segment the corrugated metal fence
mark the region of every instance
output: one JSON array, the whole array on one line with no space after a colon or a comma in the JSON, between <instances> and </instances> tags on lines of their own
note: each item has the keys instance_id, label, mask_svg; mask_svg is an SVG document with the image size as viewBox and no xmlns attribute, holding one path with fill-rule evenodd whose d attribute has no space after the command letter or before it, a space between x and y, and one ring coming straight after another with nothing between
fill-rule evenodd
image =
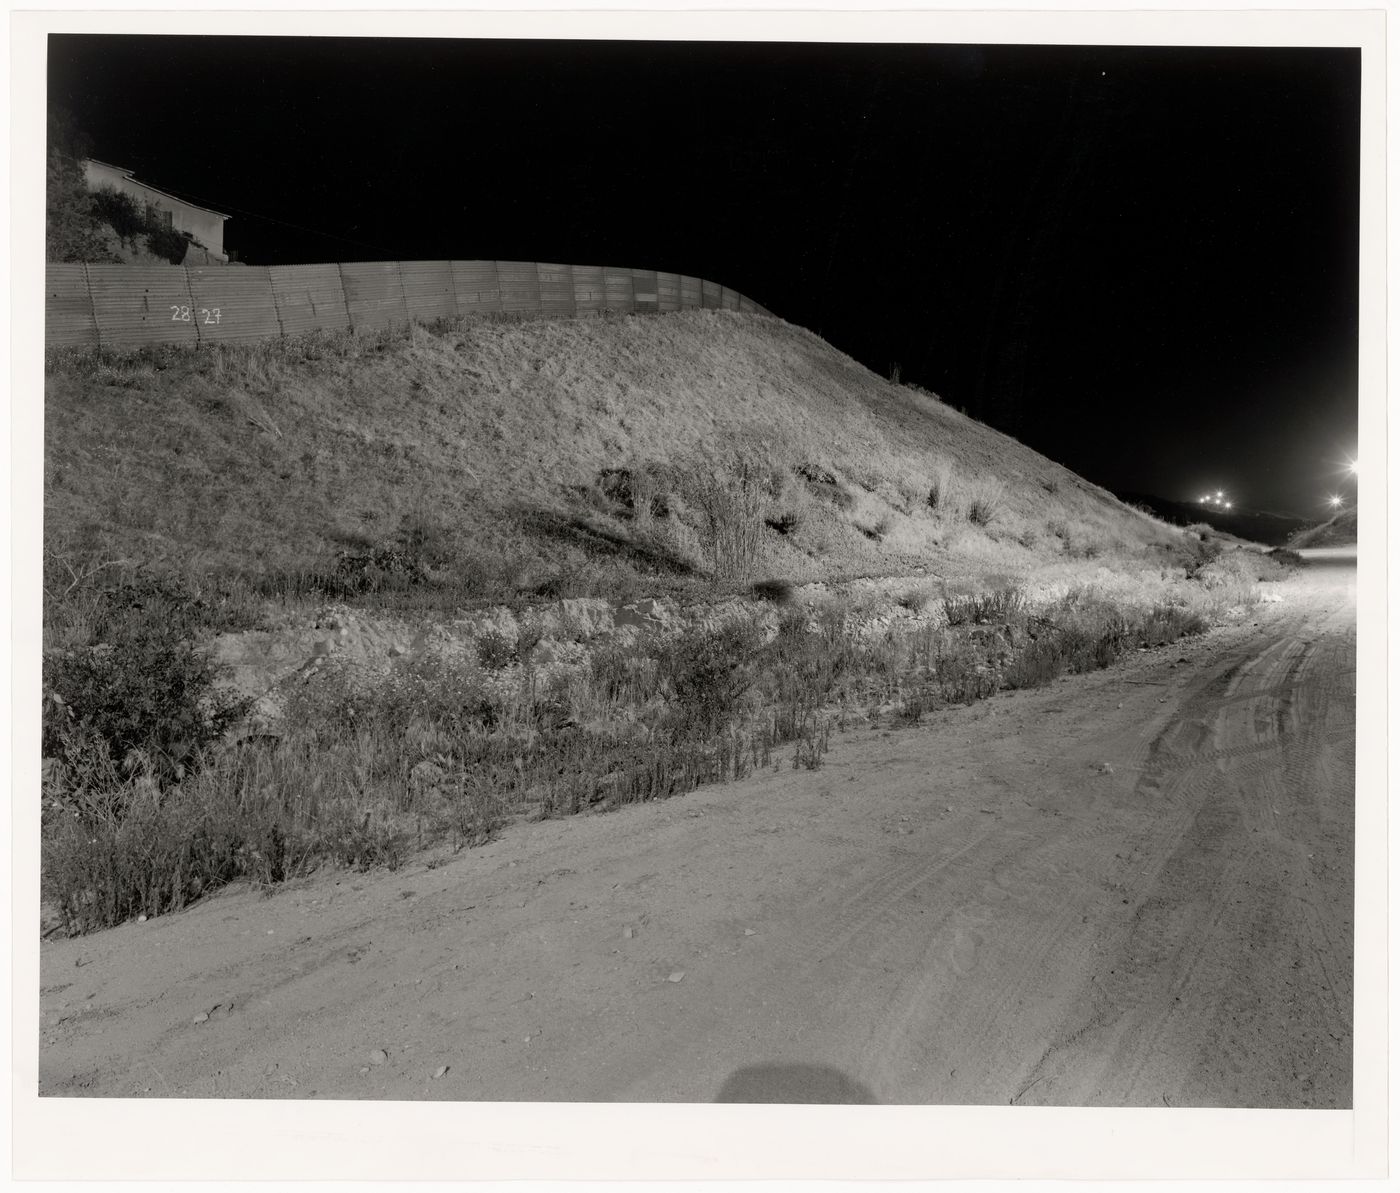
<instances>
[{"instance_id":1,"label":"corrugated metal fence","mask_svg":"<svg viewBox=\"0 0 1400 1193\"><path fill-rule=\"evenodd\" d=\"M710 281L675 274L615 267L484 261L410 261L262 267L207 267L52 264L47 266L45 346L134 347L149 344L187 344L248 341L317 329L368 329L483 312L534 313L556 317L605 312L663 312L690 309L720 309L768 313L745 296Z\"/></svg>"}]
</instances>

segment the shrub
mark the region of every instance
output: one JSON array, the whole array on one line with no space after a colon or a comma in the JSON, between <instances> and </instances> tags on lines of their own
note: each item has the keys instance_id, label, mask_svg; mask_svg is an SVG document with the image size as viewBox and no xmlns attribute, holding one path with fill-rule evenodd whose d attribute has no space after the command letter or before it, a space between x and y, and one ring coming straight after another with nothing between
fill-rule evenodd
<instances>
[{"instance_id":1,"label":"shrub","mask_svg":"<svg viewBox=\"0 0 1400 1193\"><path fill-rule=\"evenodd\" d=\"M91 195L91 208L94 216L111 227L124 242L146 230L146 216L144 211L130 195L120 192L109 186L100 188Z\"/></svg>"},{"instance_id":2,"label":"shrub","mask_svg":"<svg viewBox=\"0 0 1400 1193\"><path fill-rule=\"evenodd\" d=\"M602 499L601 507L618 506L630 513L635 521L643 523L653 518L664 518L670 514L665 470L658 465L638 464L627 468L608 468L600 470L592 488Z\"/></svg>"},{"instance_id":3,"label":"shrub","mask_svg":"<svg viewBox=\"0 0 1400 1193\"><path fill-rule=\"evenodd\" d=\"M926 589L912 589L898 596L897 602L900 606L914 613L921 613L929 606L933 599L933 593Z\"/></svg>"},{"instance_id":4,"label":"shrub","mask_svg":"<svg viewBox=\"0 0 1400 1193\"><path fill-rule=\"evenodd\" d=\"M516 660L516 644L499 631L485 631L476 638L476 654L481 667L489 671L500 671Z\"/></svg>"},{"instance_id":5,"label":"shrub","mask_svg":"<svg viewBox=\"0 0 1400 1193\"><path fill-rule=\"evenodd\" d=\"M1267 557L1288 570L1297 570L1307 565L1304 558L1298 551L1287 548L1274 548L1267 553Z\"/></svg>"},{"instance_id":6,"label":"shrub","mask_svg":"<svg viewBox=\"0 0 1400 1193\"><path fill-rule=\"evenodd\" d=\"M761 537L763 499L761 471L748 459L737 456L728 467L717 471L698 466L692 467L685 477L684 496L701 514L701 544L716 579L723 581L741 580L749 576L755 562Z\"/></svg>"},{"instance_id":7,"label":"shrub","mask_svg":"<svg viewBox=\"0 0 1400 1193\"><path fill-rule=\"evenodd\" d=\"M948 625L955 626L970 624L1006 624L1023 611L1025 605L1024 596L1020 590L1012 585L986 592L971 594L954 594L944 597L943 603Z\"/></svg>"},{"instance_id":8,"label":"shrub","mask_svg":"<svg viewBox=\"0 0 1400 1193\"><path fill-rule=\"evenodd\" d=\"M754 659L763 644L761 630L752 622L743 619L713 630L700 629L687 632L671 644L662 661L662 670L685 716L698 726L712 729L734 716L741 698L755 681Z\"/></svg>"},{"instance_id":9,"label":"shrub","mask_svg":"<svg viewBox=\"0 0 1400 1193\"><path fill-rule=\"evenodd\" d=\"M790 604L794 600L795 588L791 581L776 579L761 581L753 585L751 592L756 598L780 605Z\"/></svg>"},{"instance_id":10,"label":"shrub","mask_svg":"<svg viewBox=\"0 0 1400 1193\"><path fill-rule=\"evenodd\" d=\"M43 752L74 774L92 773L95 753L129 774L140 766L164 785L197 764L207 746L221 739L229 727L247 715L252 702L217 687L220 671L211 658L177 633L179 629L135 617L125 623L111 641L83 649L52 654L43 663L44 688L53 698L52 711L43 728Z\"/></svg>"},{"instance_id":11,"label":"shrub","mask_svg":"<svg viewBox=\"0 0 1400 1193\"><path fill-rule=\"evenodd\" d=\"M400 546L380 545L358 550L348 549L337 553L334 578L327 587L336 595L357 595L376 592L393 587L403 588L424 578L423 565Z\"/></svg>"},{"instance_id":12,"label":"shrub","mask_svg":"<svg viewBox=\"0 0 1400 1193\"><path fill-rule=\"evenodd\" d=\"M172 264L181 264L184 260L191 241L182 233L162 223L153 220L148 222L146 233L147 249L153 254L164 258Z\"/></svg>"},{"instance_id":13,"label":"shrub","mask_svg":"<svg viewBox=\"0 0 1400 1193\"><path fill-rule=\"evenodd\" d=\"M81 169L72 156L55 146L49 149L47 163L46 260L52 262L118 262L120 257L109 249L102 233L103 225L94 219L92 203Z\"/></svg>"}]
</instances>

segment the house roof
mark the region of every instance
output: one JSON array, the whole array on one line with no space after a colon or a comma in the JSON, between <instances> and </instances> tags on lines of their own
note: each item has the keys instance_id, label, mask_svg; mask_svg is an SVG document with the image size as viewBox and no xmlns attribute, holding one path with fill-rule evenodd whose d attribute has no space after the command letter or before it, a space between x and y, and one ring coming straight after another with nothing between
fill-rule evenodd
<instances>
[{"instance_id":1,"label":"house roof","mask_svg":"<svg viewBox=\"0 0 1400 1193\"><path fill-rule=\"evenodd\" d=\"M231 217L227 214L195 203L150 184L134 178L132 170L89 157L84 160L108 169L118 171L123 177L127 178L148 190L157 193L185 206L214 215L226 220Z\"/></svg>"}]
</instances>

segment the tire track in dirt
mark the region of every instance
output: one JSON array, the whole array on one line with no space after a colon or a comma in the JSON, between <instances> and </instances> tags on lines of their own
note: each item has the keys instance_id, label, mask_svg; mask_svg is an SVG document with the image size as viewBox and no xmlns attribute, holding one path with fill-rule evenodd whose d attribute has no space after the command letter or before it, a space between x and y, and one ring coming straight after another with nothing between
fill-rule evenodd
<instances>
[{"instance_id":1,"label":"tire track in dirt","mask_svg":"<svg viewBox=\"0 0 1400 1193\"><path fill-rule=\"evenodd\" d=\"M1330 745L1325 707L1329 688L1344 682L1346 647L1328 638L1305 641L1286 630L1256 655L1210 679L1181 709L1184 718L1215 708L1211 735L1166 732L1154 742L1153 765L1139 782L1139 791L1162 795L1166 789L1197 804L1191 827L1161 866L1088 1016L1066 1025L1031 1072L1014 1100L1114 1104L1171 1104L1186 1083L1213 1091L1206 1104L1246 1104L1231 1099L1227 1080L1211 1079L1210 1069L1247 1072L1254 1041L1247 1047L1240 1032L1218 1031L1224 1011L1256 1021L1263 1012L1236 1004L1237 969L1222 955L1236 938L1253 948L1252 921L1258 897L1245 898L1251 885L1276 886L1289 863L1311 880L1295 840L1281 835L1279 805L1296 821L1313 803L1312 761ZM1306 882L1287 899L1290 938L1305 955L1292 966L1309 970L1325 993L1331 1019L1349 1023L1350 1012L1335 974L1351 962L1346 948L1344 967L1335 942L1350 931ZM1315 835L1316 817L1305 817L1304 838ZM1243 692L1236 690L1256 676L1264 682ZM1155 835L1144 844L1149 855L1162 839ZM1211 738L1236 743L1202 749ZM1214 1037L1212 1055L1201 1046ZM1349 1027L1331 1039L1349 1038Z\"/></svg>"}]
</instances>

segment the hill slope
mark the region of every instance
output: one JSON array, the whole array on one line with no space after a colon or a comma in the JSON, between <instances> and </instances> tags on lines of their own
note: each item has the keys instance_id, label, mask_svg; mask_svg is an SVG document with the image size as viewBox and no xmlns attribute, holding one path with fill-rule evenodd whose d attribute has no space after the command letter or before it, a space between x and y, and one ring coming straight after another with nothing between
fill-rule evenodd
<instances>
[{"instance_id":1,"label":"hill slope","mask_svg":"<svg viewBox=\"0 0 1400 1193\"><path fill-rule=\"evenodd\" d=\"M1286 544L1290 535L1304 526L1303 520L1295 516L1255 510L1222 511L1202 503L1185 503L1150 495L1125 492L1119 495L1129 503L1143 507L1163 520L1183 526L1204 523L1237 538L1270 546Z\"/></svg>"},{"instance_id":2,"label":"hill slope","mask_svg":"<svg viewBox=\"0 0 1400 1193\"><path fill-rule=\"evenodd\" d=\"M1289 540L1289 545L1296 548L1348 545L1357 543L1358 528L1356 507L1340 511L1324 523L1299 529Z\"/></svg>"},{"instance_id":3,"label":"hill slope","mask_svg":"<svg viewBox=\"0 0 1400 1193\"><path fill-rule=\"evenodd\" d=\"M51 546L272 578L334 569L337 554L364 561L380 546L419 551L429 577L459 592L574 591L645 577L648 583L684 583L713 569L703 498L707 479L728 469L718 488L735 492L736 456L747 458L752 501L764 524L749 578L819 579L926 569L941 575L1023 573L1056 559L1150 552L1180 535L1008 437L958 413L931 394L886 382L807 331L768 316L708 311L645 317L526 322L488 318L368 337L320 336L251 346L53 358L46 383L46 533Z\"/></svg>"}]
</instances>

